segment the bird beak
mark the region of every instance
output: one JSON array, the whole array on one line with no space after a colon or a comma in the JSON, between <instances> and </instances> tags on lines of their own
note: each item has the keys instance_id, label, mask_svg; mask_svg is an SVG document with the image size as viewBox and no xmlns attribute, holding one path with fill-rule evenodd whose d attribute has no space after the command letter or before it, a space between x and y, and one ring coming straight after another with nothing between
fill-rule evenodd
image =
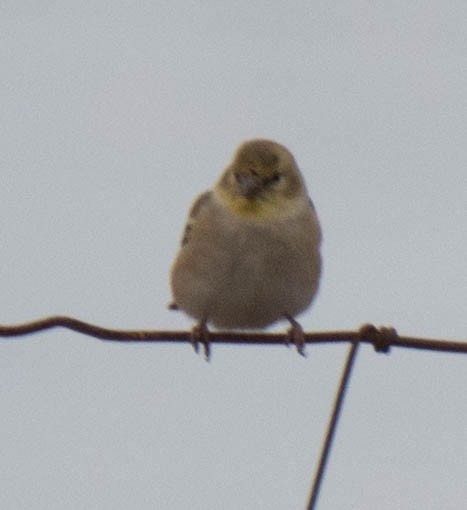
<instances>
[{"instance_id":1,"label":"bird beak","mask_svg":"<svg viewBox=\"0 0 467 510\"><path fill-rule=\"evenodd\" d=\"M263 187L262 182L258 175L251 172L247 172L243 173L237 173L236 178L241 194L248 198L252 198L258 194Z\"/></svg>"}]
</instances>

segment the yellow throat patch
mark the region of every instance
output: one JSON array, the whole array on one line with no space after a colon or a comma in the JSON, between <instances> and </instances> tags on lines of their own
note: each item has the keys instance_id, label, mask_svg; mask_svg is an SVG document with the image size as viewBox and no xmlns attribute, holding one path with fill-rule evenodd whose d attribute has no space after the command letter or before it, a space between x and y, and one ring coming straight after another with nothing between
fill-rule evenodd
<instances>
[{"instance_id":1,"label":"yellow throat patch","mask_svg":"<svg viewBox=\"0 0 467 510\"><path fill-rule=\"evenodd\" d=\"M253 198L249 198L242 196L233 195L222 190L219 190L219 195L222 202L225 205L235 214L252 221L264 221L275 220L279 218L284 219L293 215L296 213L300 205L297 200L290 200L286 199L282 196L271 194L263 195Z\"/></svg>"}]
</instances>

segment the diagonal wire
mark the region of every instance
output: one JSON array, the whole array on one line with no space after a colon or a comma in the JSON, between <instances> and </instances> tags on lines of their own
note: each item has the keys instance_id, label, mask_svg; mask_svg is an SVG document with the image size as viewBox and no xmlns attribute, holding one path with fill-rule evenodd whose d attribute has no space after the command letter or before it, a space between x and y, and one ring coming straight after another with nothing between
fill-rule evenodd
<instances>
[{"instance_id":1,"label":"diagonal wire","mask_svg":"<svg viewBox=\"0 0 467 510\"><path fill-rule=\"evenodd\" d=\"M313 483L307 510L315 510L318 497L344 397L360 342L372 345L377 352L388 353L393 347L467 354L467 341L456 341L441 339L419 338L398 335L393 327L376 327L370 324L366 324L356 331L333 331L309 333L304 333L304 342L313 344L350 342L352 345L347 358L337 393L332 415L328 426L318 466ZM14 338L58 327L64 328L102 340L118 342L193 342L192 331L136 330L111 329L66 316L51 316L37 320L20 324L8 325L0 324L0 338ZM209 333L209 343L248 345L288 345L289 339L288 335L272 333L227 332L218 331Z\"/></svg>"},{"instance_id":2,"label":"diagonal wire","mask_svg":"<svg viewBox=\"0 0 467 510\"><path fill-rule=\"evenodd\" d=\"M321 485L325 471L329 455L337 426L345 395L346 390L349 382L353 366L358 350L359 342L353 342L350 348L344 368L337 393L332 414L328 426L317 470L314 479L307 510L315 510Z\"/></svg>"}]
</instances>

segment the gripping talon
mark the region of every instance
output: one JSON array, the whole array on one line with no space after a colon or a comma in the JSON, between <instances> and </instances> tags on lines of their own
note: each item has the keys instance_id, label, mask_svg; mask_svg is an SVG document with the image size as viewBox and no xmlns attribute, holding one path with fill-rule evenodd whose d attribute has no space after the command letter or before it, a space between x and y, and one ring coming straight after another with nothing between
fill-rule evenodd
<instances>
[{"instance_id":1,"label":"gripping talon","mask_svg":"<svg viewBox=\"0 0 467 510\"><path fill-rule=\"evenodd\" d=\"M206 324L207 320L201 320L198 324L194 326L191 332L191 342L195 353L199 354L199 344L202 343L204 350L204 355L207 362L210 358L210 350L209 331Z\"/></svg>"},{"instance_id":2,"label":"gripping talon","mask_svg":"<svg viewBox=\"0 0 467 510\"><path fill-rule=\"evenodd\" d=\"M287 341L286 339L287 344L292 343L294 344L298 352L301 356L306 357L304 349L305 345L305 339L303 330L301 326L293 317L286 315L287 320L291 323L291 328L287 332Z\"/></svg>"}]
</instances>

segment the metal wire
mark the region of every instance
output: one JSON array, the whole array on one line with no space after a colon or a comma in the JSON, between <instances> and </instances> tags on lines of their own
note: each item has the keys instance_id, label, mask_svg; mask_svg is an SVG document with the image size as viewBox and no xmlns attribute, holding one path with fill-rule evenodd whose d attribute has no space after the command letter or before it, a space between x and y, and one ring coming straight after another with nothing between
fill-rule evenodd
<instances>
[{"instance_id":1,"label":"metal wire","mask_svg":"<svg viewBox=\"0 0 467 510\"><path fill-rule=\"evenodd\" d=\"M351 342L351 347L346 360L331 416L324 440L322 450L313 483L307 510L315 510L321 486L351 373L360 343L371 344L377 352L388 353L391 347L397 347L456 353L467 353L467 342L408 337L399 336L394 328L378 327L366 324L357 331L344 331L304 333L303 337L304 343L334 343ZM0 325L0 338L14 338L58 327L69 329L101 340L121 342L186 342L193 343L193 331L130 330L112 329L92 324L68 316L53 316L26 323L13 325ZM289 334L222 332L208 332L205 349L208 357L211 343L238 344L248 344L289 345Z\"/></svg>"},{"instance_id":2,"label":"metal wire","mask_svg":"<svg viewBox=\"0 0 467 510\"><path fill-rule=\"evenodd\" d=\"M355 359L358 351L359 342L354 342L350 348L342 374L332 413L326 432L317 470L314 478L307 510L315 510L317 503L320 490L326 467L342 407L346 391L350 378Z\"/></svg>"},{"instance_id":3,"label":"metal wire","mask_svg":"<svg viewBox=\"0 0 467 510\"><path fill-rule=\"evenodd\" d=\"M61 327L103 340L122 342L192 342L192 331L132 330L111 329L92 324L68 316L53 316L34 321L15 325L0 325L0 336L5 338L23 336L57 327ZM387 353L391 347L397 347L457 353L467 353L467 341L455 341L399 336L393 328L377 328L371 325L364 325L357 331L339 331L304 333L304 343L340 343L357 342L372 344L376 351ZM281 345L288 344L289 338L287 334L227 332L220 332L214 331L209 333L209 340L211 344L217 343L232 344L258 344Z\"/></svg>"}]
</instances>

